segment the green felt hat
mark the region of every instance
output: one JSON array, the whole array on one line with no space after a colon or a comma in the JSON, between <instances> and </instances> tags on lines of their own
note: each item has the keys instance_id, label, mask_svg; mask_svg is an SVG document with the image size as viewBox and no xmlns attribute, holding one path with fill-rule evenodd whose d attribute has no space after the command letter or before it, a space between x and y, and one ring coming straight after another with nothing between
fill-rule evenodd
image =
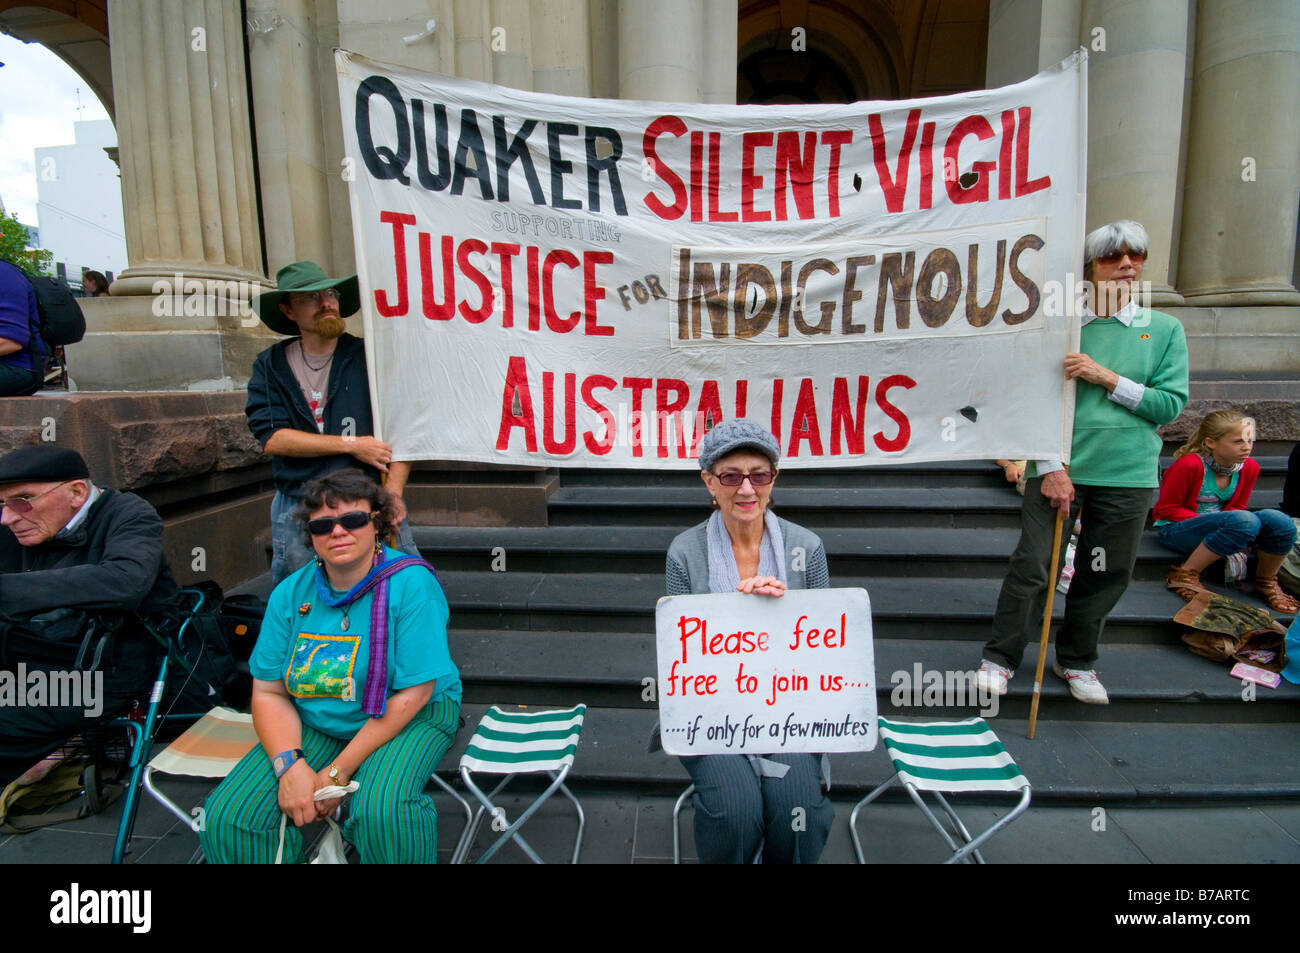
<instances>
[{"instance_id":1,"label":"green felt hat","mask_svg":"<svg viewBox=\"0 0 1300 953\"><path fill-rule=\"evenodd\" d=\"M357 312L360 306L359 287L356 274L338 279L329 278L316 263L309 261L299 261L286 266L277 273L275 290L265 292L255 297L254 305L261 320L271 329L281 334L295 336L301 334L297 324L285 316L278 306L287 294L293 292L312 292L333 288L338 291L340 315L345 318Z\"/></svg>"}]
</instances>

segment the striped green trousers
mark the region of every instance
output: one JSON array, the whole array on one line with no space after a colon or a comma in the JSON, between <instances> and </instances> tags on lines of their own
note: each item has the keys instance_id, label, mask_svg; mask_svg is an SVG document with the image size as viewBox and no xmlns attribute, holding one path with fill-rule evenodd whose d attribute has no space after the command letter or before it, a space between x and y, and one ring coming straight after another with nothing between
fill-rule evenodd
<instances>
[{"instance_id":1,"label":"striped green trousers","mask_svg":"<svg viewBox=\"0 0 1300 953\"><path fill-rule=\"evenodd\" d=\"M357 848L361 863L437 863L437 811L432 797L423 792L436 766L451 745L458 730L459 700L443 697L420 710L398 735L369 754L354 777L361 787L346 801L348 817L342 828L344 838ZM269 757L259 744L243 758L207 799L200 841L208 863L273 863L278 848L281 813L278 804L278 783ZM308 764L316 770L331 763L348 743L302 725L302 747ZM302 831L291 822L286 825L284 863L300 863L304 849Z\"/></svg>"}]
</instances>

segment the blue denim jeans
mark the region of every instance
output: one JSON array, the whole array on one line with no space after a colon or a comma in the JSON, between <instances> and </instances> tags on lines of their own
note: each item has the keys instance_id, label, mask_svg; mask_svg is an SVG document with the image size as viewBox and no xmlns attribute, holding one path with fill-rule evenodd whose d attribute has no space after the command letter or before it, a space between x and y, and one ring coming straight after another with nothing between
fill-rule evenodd
<instances>
[{"instance_id":1,"label":"blue denim jeans","mask_svg":"<svg viewBox=\"0 0 1300 953\"><path fill-rule=\"evenodd\" d=\"M1242 551L1254 543L1261 552L1275 555L1289 553L1296 543L1296 528L1291 518L1280 511L1271 509L1254 512L1235 510L1212 513L1157 527L1158 538L1164 546L1184 556L1192 553L1200 543L1204 543L1209 550L1219 556L1225 556Z\"/></svg>"},{"instance_id":2,"label":"blue denim jeans","mask_svg":"<svg viewBox=\"0 0 1300 953\"><path fill-rule=\"evenodd\" d=\"M302 526L292 517L300 499L277 490L271 504L272 542L273 547L271 571L273 587L289 575L316 557L314 551L304 540ZM403 520L397 529L397 548L408 555L419 556L408 520Z\"/></svg>"}]
</instances>

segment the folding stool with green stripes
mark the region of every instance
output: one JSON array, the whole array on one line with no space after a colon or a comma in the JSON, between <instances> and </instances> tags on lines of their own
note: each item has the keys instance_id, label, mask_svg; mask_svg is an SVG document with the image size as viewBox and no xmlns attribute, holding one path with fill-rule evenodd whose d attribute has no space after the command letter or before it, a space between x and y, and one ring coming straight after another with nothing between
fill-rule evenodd
<instances>
[{"instance_id":1,"label":"folding stool with green stripes","mask_svg":"<svg viewBox=\"0 0 1300 953\"><path fill-rule=\"evenodd\" d=\"M895 722L879 717L880 737L897 771L856 805L850 817L850 829L858 863L866 863L856 825L859 811L899 780L909 795L954 852L945 864L963 860L986 863L978 848L1023 813L1029 806L1031 795L1030 784L992 730L981 717L952 722ZM973 838L942 793L973 792L1022 792L1015 809ZM932 792L964 843L960 846L924 802L921 792Z\"/></svg>"},{"instance_id":2,"label":"folding stool with green stripes","mask_svg":"<svg viewBox=\"0 0 1300 953\"><path fill-rule=\"evenodd\" d=\"M571 768L579 741L585 714L585 703L570 709L533 712L520 710L506 711L494 705L485 712L460 761L460 772L466 786L481 804L452 857L452 863L465 863L484 816L504 817L504 813L492 800L515 778L524 773L546 773L553 781L538 798L511 823L476 862L484 863L509 840L514 839L530 859L539 864L544 862L517 831L558 789L575 805L579 822L571 862L578 863L586 817L579 802L563 783ZM471 778L472 772L505 775L489 794L484 794Z\"/></svg>"}]
</instances>

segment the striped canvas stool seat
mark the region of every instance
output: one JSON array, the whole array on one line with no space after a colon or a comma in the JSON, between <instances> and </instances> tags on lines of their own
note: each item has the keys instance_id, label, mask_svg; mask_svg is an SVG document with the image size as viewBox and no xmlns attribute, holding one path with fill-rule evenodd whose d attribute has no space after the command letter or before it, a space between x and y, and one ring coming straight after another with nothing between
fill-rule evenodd
<instances>
[{"instance_id":1,"label":"striped canvas stool seat","mask_svg":"<svg viewBox=\"0 0 1300 953\"><path fill-rule=\"evenodd\" d=\"M242 714L228 708L218 706L210 710L150 761L143 774L143 786L153 799L197 832L201 816L190 814L161 791L154 782L154 774L195 777L222 780L245 755L260 742L253 727L251 714Z\"/></svg>"},{"instance_id":2,"label":"striped canvas stool seat","mask_svg":"<svg viewBox=\"0 0 1300 953\"><path fill-rule=\"evenodd\" d=\"M576 807L579 822L571 862L578 863L586 817L580 804L563 782L571 769L579 742L585 715L585 703L569 709L549 711L503 710L495 705L485 712L460 761L460 772L466 786L481 804L452 858L453 863L464 863L484 817L492 816L494 830L501 830L501 835L476 862L484 863L510 840L514 840L532 861L539 864L544 862L517 831L558 790ZM543 773L551 778L551 784L509 826L497 827L506 819L505 812L492 801L514 778L530 773ZM490 793L485 794L473 781L473 773L505 775Z\"/></svg>"},{"instance_id":3,"label":"striped canvas stool seat","mask_svg":"<svg viewBox=\"0 0 1300 953\"><path fill-rule=\"evenodd\" d=\"M856 825L859 812L897 781L902 783L910 797L954 852L944 863L966 860L985 864L978 848L1022 814L1029 806L1032 787L990 727L981 717L958 721L920 723L893 721L880 717L880 736L897 772L858 803L850 816L850 829L858 863L866 863ZM974 838L943 795L961 792L1019 792L1020 798L1013 810ZM923 800L922 792L931 792L955 829L950 834Z\"/></svg>"}]
</instances>

